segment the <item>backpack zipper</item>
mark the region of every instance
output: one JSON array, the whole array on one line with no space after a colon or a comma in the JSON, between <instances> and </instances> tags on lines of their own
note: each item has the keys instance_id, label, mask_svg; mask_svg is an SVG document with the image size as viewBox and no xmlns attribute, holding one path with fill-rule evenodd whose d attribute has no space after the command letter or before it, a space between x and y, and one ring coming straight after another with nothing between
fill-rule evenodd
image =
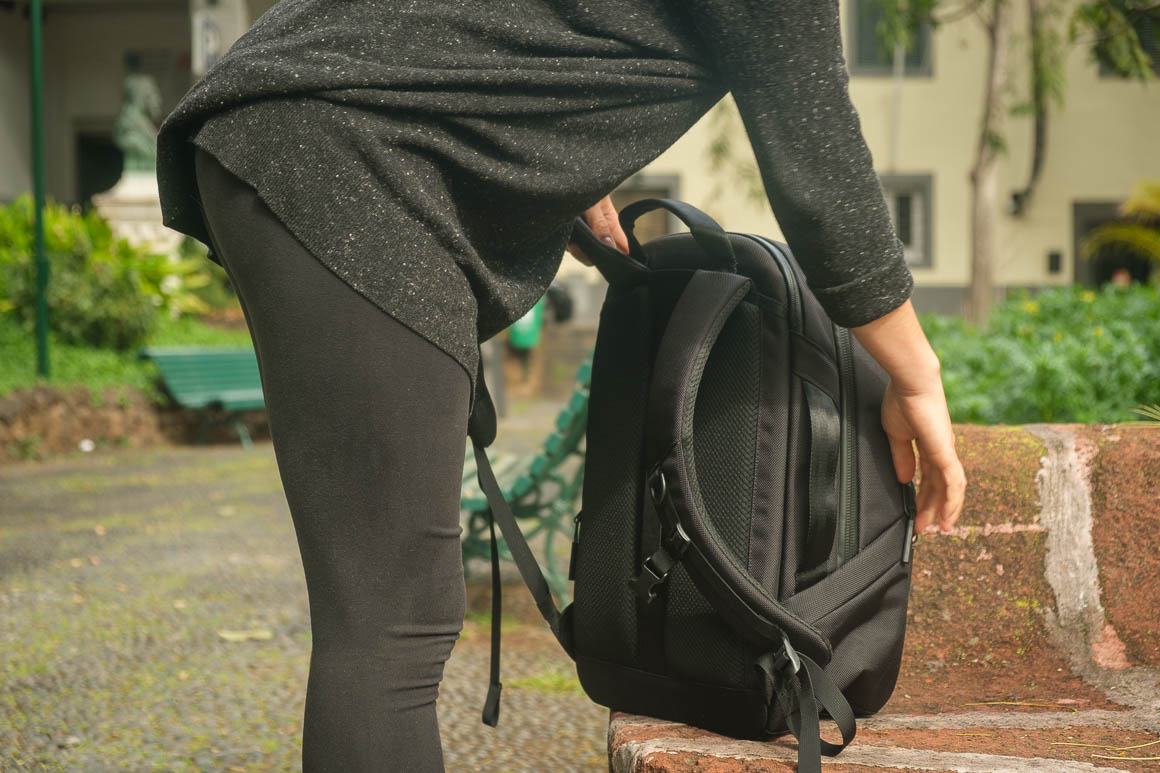
<instances>
[{"instance_id":1,"label":"backpack zipper","mask_svg":"<svg viewBox=\"0 0 1160 773\"><path fill-rule=\"evenodd\" d=\"M763 237L753 234L743 234L762 245L773 255L787 287L787 293L790 309L790 327L792 331L802 333L804 326L804 316L801 292L794 273L786 257L776 245Z\"/></svg>"},{"instance_id":2,"label":"backpack zipper","mask_svg":"<svg viewBox=\"0 0 1160 773\"><path fill-rule=\"evenodd\" d=\"M850 330L832 323L833 327L841 392L840 396L841 432L839 467L840 483L837 529L840 539L837 555L837 567L841 565L858 553L858 526L857 511L859 495L858 488L856 414L853 352Z\"/></svg>"}]
</instances>

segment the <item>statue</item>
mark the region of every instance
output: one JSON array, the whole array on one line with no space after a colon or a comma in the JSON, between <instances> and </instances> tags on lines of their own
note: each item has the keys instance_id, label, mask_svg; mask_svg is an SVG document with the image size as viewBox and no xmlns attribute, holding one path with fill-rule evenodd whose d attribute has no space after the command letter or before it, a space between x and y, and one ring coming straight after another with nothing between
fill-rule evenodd
<instances>
[{"instance_id":1,"label":"statue","mask_svg":"<svg viewBox=\"0 0 1160 773\"><path fill-rule=\"evenodd\" d=\"M93 205L109 223L115 235L126 239L136 245L144 245L152 251L168 254L175 261L183 235L162 225L156 173L156 140L159 122L162 118L160 89L152 75L132 72L125 77L122 92L122 105L113 127L113 139L124 155L124 172L116 184L109 190L93 196Z\"/></svg>"},{"instance_id":2,"label":"statue","mask_svg":"<svg viewBox=\"0 0 1160 773\"><path fill-rule=\"evenodd\" d=\"M160 90L155 80L151 75L135 73L125 77L122 93L123 103L113 128L113 140L125 155L125 171L146 171L156 173L156 141L159 123L162 119Z\"/></svg>"}]
</instances>

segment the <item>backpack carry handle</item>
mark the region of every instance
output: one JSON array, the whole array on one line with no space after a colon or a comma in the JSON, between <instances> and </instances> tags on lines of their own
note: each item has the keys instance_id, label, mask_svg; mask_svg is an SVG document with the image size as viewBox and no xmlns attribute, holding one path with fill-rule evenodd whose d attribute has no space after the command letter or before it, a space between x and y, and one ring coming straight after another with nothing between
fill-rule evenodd
<instances>
[{"instance_id":1,"label":"backpack carry handle","mask_svg":"<svg viewBox=\"0 0 1160 773\"><path fill-rule=\"evenodd\" d=\"M665 209L680 219L689 229L693 237L712 262L707 268L736 274L738 270L736 257L726 233L716 221L703 211L683 201L665 198L646 198L628 204L619 212L619 220L629 242L631 255L647 265L647 259L639 242L633 232L635 221L643 214L658 209Z\"/></svg>"},{"instance_id":2,"label":"backpack carry handle","mask_svg":"<svg viewBox=\"0 0 1160 773\"><path fill-rule=\"evenodd\" d=\"M817 628L791 611L770 594L748 570L729 554L726 543L707 515L693 460L693 410L707 358L729 316L752 287L752 280L742 275L697 269L675 304L661 339L653 368L646 419L647 453L650 461L648 487L661 521L661 548L654 566L682 559L697 587L741 634L758 644L780 647L784 631L796 648L824 666L833 657L830 642Z\"/></svg>"},{"instance_id":3,"label":"backpack carry handle","mask_svg":"<svg viewBox=\"0 0 1160 773\"><path fill-rule=\"evenodd\" d=\"M600 241L582 216L577 216L574 221L571 239L576 242L586 255L609 283L623 282L648 273L648 267L630 255L626 255L619 250Z\"/></svg>"}]
</instances>

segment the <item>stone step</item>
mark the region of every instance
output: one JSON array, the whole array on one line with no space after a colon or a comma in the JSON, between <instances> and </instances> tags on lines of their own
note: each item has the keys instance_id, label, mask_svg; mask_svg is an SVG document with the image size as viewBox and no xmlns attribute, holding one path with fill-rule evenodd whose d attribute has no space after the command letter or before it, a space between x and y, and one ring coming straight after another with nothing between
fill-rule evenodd
<instances>
[{"instance_id":1,"label":"stone step","mask_svg":"<svg viewBox=\"0 0 1160 773\"><path fill-rule=\"evenodd\" d=\"M1036 425L1023 427L958 426L954 429L970 487L963 515L953 532L921 534L916 548L908 630L901 673L892 699L877 716L860 720L857 739L836 759L825 758L825 770L1086 771L1160 769L1160 743L1138 746L1160 738L1160 476L1160 428L1145 426ZM681 724L612 712L609 736L611 769L617 773L696 771L794 771L797 745L791 735L765 742L739 741ZM824 737L838 738L832 725Z\"/></svg>"}]
</instances>

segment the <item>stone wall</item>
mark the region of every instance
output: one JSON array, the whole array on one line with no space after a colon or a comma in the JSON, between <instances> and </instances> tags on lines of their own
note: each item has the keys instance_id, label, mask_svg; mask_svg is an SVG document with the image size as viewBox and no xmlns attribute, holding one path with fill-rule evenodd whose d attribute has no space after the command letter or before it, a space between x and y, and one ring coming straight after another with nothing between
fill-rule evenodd
<instances>
[{"instance_id":1,"label":"stone wall","mask_svg":"<svg viewBox=\"0 0 1160 773\"><path fill-rule=\"evenodd\" d=\"M956 443L969 483L961 521L949 532L923 533L917 542L902 668L891 699L879 714L859 720L855 742L833 761L826 757L825 770L882 771L918 770L1075 772L1156 770L1160 724L1160 454L1160 425L1141 423L1118 425L955 426ZM613 711L608 734L611 769L617 773L655 773L685 771L793 771L797 745L791 735L765 741L739 741L686 725ZM836 738L834 726L825 721L822 735Z\"/></svg>"}]
</instances>

